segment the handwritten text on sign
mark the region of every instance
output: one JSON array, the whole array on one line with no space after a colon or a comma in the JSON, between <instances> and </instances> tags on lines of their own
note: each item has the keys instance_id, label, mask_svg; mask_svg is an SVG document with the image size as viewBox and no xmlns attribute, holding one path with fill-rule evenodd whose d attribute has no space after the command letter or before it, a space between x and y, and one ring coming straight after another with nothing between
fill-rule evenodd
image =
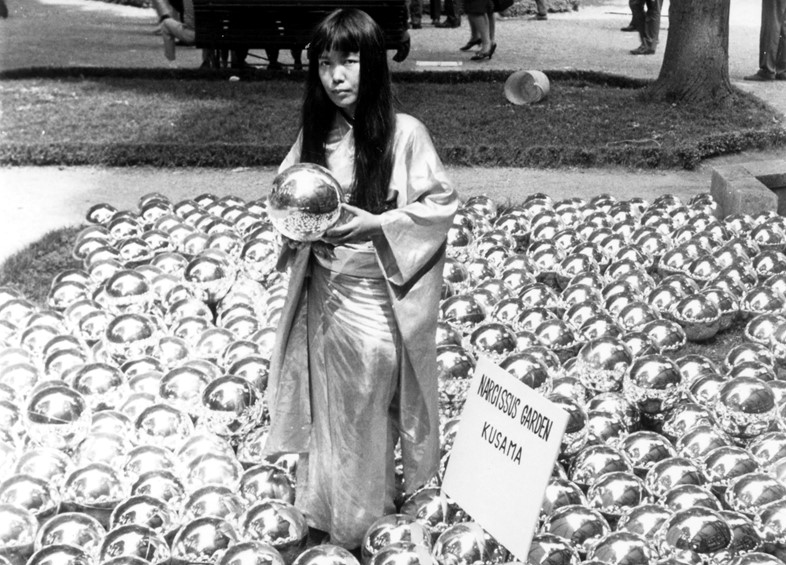
<instances>
[{"instance_id":1,"label":"handwritten text on sign","mask_svg":"<svg viewBox=\"0 0 786 565\"><path fill-rule=\"evenodd\" d=\"M535 530L545 489L553 470L568 417L565 411L519 381L486 358L481 358L477 365L464 407L443 483L442 490L468 512L470 516L522 561L526 562L532 535Z\"/></svg>"}]
</instances>

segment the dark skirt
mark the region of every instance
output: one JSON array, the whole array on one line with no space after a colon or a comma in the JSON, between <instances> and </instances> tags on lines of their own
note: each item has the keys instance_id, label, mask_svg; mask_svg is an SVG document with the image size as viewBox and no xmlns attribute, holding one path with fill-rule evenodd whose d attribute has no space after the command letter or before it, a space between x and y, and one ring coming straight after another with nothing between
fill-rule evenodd
<instances>
[{"instance_id":1,"label":"dark skirt","mask_svg":"<svg viewBox=\"0 0 786 565\"><path fill-rule=\"evenodd\" d=\"M493 11L493 0L465 0L464 5L464 12L470 15L480 15L494 12Z\"/></svg>"}]
</instances>

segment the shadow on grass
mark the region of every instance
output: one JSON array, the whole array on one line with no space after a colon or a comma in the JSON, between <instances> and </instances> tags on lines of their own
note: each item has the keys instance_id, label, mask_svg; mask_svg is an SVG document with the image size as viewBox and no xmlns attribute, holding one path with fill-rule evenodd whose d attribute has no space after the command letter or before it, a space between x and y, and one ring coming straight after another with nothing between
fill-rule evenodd
<instances>
[{"instance_id":1,"label":"shadow on grass","mask_svg":"<svg viewBox=\"0 0 786 565\"><path fill-rule=\"evenodd\" d=\"M11 256L0 265L0 286L9 286L21 292L27 299L45 306L52 281L59 273L72 269L82 269L82 263L72 257L71 252L76 236L84 226L57 229L49 232L40 239Z\"/></svg>"}]
</instances>

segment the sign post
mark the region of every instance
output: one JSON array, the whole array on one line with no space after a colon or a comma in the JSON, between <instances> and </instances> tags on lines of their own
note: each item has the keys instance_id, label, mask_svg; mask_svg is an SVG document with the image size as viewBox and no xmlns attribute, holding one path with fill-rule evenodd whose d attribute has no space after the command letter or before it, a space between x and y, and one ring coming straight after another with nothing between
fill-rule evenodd
<instances>
[{"instance_id":1,"label":"sign post","mask_svg":"<svg viewBox=\"0 0 786 565\"><path fill-rule=\"evenodd\" d=\"M441 489L522 562L526 562L532 537L535 531L545 490L552 473L568 418L566 412L502 369L484 356L478 363L466 399Z\"/></svg>"}]
</instances>

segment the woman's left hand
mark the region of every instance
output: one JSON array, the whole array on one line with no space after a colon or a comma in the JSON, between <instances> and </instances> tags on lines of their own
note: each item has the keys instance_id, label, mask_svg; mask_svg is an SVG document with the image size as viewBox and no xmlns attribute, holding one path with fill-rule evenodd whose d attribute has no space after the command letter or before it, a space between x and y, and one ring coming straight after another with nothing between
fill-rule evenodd
<instances>
[{"instance_id":1,"label":"woman's left hand","mask_svg":"<svg viewBox=\"0 0 786 565\"><path fill-rule=\"evenodd\" d=\"M342 219L348 217L345 221L329 229L322 238L325 241L334 245L338 244L367 241L382 232L382 227L381 217L354 206L347 204L342 204Z\"/></svg>"}]
</instances>

